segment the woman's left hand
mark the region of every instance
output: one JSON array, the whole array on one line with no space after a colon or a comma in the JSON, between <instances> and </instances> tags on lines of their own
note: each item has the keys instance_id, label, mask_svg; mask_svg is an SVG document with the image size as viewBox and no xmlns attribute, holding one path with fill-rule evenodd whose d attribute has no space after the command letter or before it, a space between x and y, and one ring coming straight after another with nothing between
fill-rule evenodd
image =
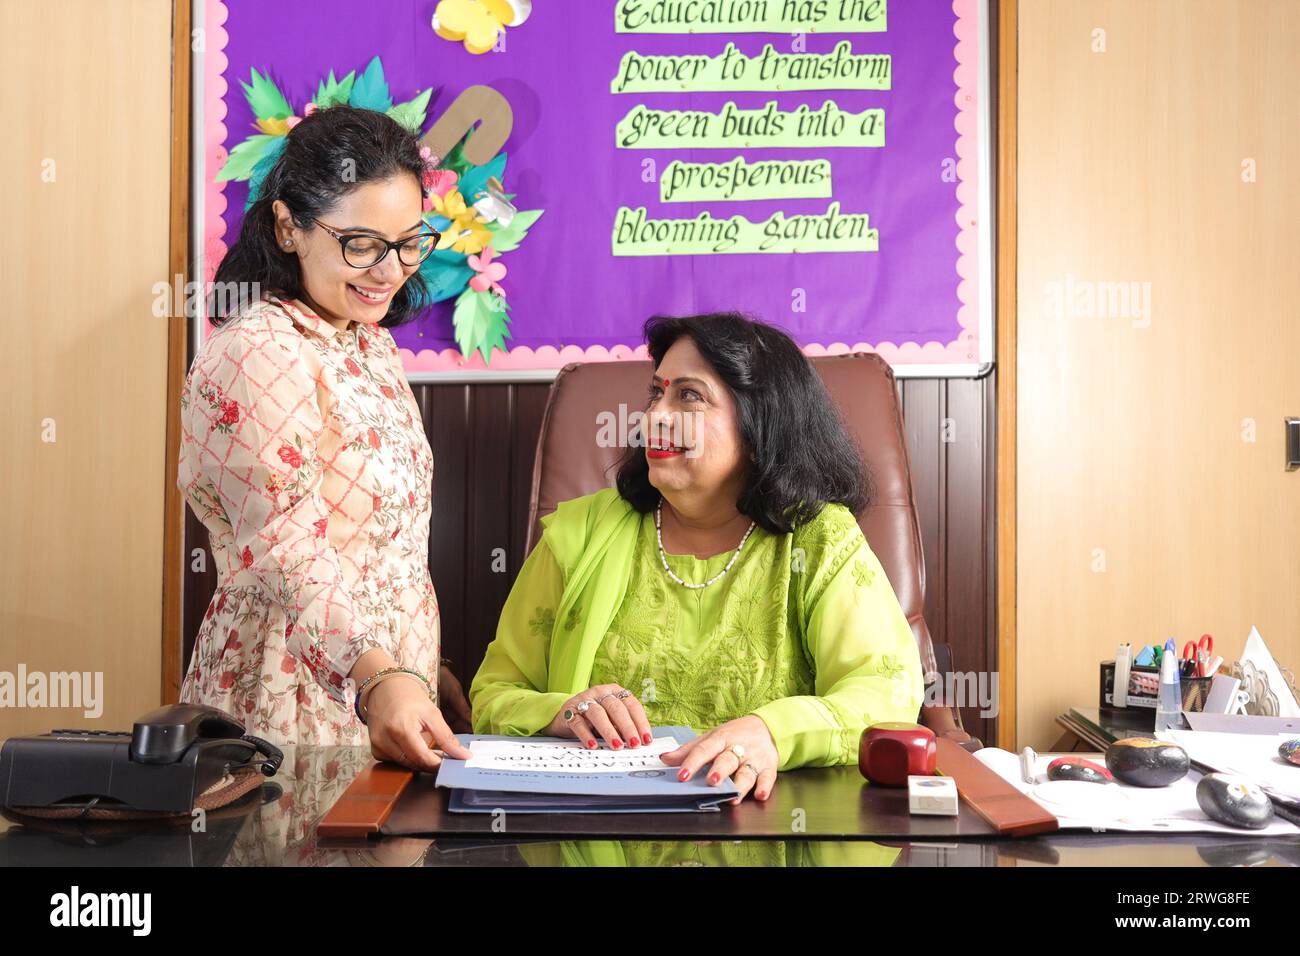
<instances>
[{"instance_id":1,"label":"woman's left hand","mask_svg":"<svg viewBox=\"0 0 1300 956\"><path fill-rule=\"evenodd\" d=\"M660 755L663 762L671 766L681 766L678 777L682 781L688 780L705 765L712 761L708 782L715 787L726 777L732 777L740 793L731 802L738 805L751 790L759 801L767 800L776 781L779 755L771 734L763 720L756 715L748 715L728 722L676 749ZM738 748L744 755L742 760L733 748Z\"/></svg>"},{"instance_id":2,"label":"woman's left hand","mask_svg":"<svg viewBox=\"0 0 1300 956\"><path fill-rule=\"evenodd\" d=\"M472 721L471 708L461 684L449 667L442 665L439 672L438 689L438 701L445 720L455 733L472 733Z\"/></svg>"}]
</instances>

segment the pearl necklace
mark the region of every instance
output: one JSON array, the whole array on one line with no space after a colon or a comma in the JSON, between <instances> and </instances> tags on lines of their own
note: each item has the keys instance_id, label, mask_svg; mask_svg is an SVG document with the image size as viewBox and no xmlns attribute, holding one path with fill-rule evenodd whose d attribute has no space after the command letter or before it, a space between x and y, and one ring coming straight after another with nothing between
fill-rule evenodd
<instances>
[{"instance_id":1,"label":"pearl necklace","mask_svg":"<svg viewBox=\"0 0 1300 956\"><path fill-rule=\"evenodd\" d=\"M755 522L751 520L750 526L743 536L733 555L724 568L716 575L704 583L689 583L680 578L670 567L663 545L661 527L661 517L662 499L655 511L655 523L659 554L664 569L670 578L679 585L691 589L703 589L717 582L729 572L739 557L747 540L755 527Z\"/></svg>"}]
</instances>

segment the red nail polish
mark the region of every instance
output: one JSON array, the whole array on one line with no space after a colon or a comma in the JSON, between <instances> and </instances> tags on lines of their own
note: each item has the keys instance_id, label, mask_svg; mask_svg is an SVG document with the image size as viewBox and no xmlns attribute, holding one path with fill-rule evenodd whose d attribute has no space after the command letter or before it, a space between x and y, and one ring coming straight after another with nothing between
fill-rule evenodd
<instances>
[{"instance_id":1,"label":"red nail polish","mask_svg":"<svg viewBox=\"0 0 1300 956\"><path fill-rule=\"evenodd\" d=\"M712 785L717 783L720 778L718 774L712 773L709 777L709 783Z\"/></svg>"},{"instance_id":2,"label":"red nail polish","mask_svg":"<svg viewBox=\"0 0 1300 956\"><path fill-rule=\"evenodd\" d=\"M636 738L632 738L628 740L628 746L631 748L635 748L638 746L638 742Z\"/></svg>"},{"instance_id":3,"label":"red nail polish","mask_svg":"<svg viewBox=\"0 0 1300 956\"><path fill-rule=\"evenodd\" d=\"M645 745L649 745L652 743L652 739L651 734L647 733L642 735L642 740Z\"/></svg>"},{"instance_id":4,"label":"red nail polish","mask_svg":"<svg viewBox=\"0 0 1300 956\"><path fill-rule=\"evenodd\" d=\"M588 749L592 749L596 747L596 741L592 740L588 740L587 745Z\"/></svg>"},{"instance_id":5,"label":"red nail polish","mask_svg":"<svg viewBox=\"0 0 1300 956\"><path fill-rule=\"evenodd\" d=\"M684 768L680 770L678 775L679 781L685 781L689 778L689 773L687 769Z\"/></svg>"},{"instance_id":6,"label":"red nail polish","mask_svg":"<svg viewBox=\"0 0 1300 956\"><path fill-rule=\"evenodd\" d=\"M622 740L616 739L611 742L611 747L616 750L621 749L622 745Z\"/></svg>"}]
</instances>

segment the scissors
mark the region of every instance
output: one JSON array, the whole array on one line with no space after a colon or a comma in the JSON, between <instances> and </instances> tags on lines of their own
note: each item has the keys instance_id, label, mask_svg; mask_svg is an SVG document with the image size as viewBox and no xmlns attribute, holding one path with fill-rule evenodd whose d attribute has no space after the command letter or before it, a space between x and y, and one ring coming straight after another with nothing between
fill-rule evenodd
<instances>
[{"instance_id":1,"label":"scissors","mask_svg":"<svg viewBox=\"0 0 1300 956\"><path fill-rule=\"evenodd\" d=\"M1208 633L1202 635L1197 643L1189 641L1184 645L1182 656L1183 660L1191 660L1195 662L1194 677L1205 677L1207 665L1213 656L1213 637Z\"/></svg>"}]
</instances>

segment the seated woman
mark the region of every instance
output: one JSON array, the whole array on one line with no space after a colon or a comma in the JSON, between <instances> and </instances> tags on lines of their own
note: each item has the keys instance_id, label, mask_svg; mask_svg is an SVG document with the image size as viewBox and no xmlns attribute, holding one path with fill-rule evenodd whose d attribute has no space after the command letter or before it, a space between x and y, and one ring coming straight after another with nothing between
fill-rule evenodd
<instances>
[{"instance_id":1,"label":"seated woman","mask_svg":"<svg viewBox=\"0 0 1300 956\"><path fill-rule=\"evenodd\" d=\"M655 367L642 429L646 446L630 448L617 476L617 487L562 503L542 521L544 533L519 573L470 692L475 730L480 733L574 737L592 749L602 740L613 749L650 744L650 725L685 725L708 732L662 757L684 782L710 763L709 784L732 776L740 794L767 800L780 769L855 763L861 731L877 721L916 721L923 697L922 667L916 642L893 590L853 516L868 504L869 486L859 457L814 369L786 333L731 313L685 318L652 318L645 336Z\"/></svg>"}]
</instances>

